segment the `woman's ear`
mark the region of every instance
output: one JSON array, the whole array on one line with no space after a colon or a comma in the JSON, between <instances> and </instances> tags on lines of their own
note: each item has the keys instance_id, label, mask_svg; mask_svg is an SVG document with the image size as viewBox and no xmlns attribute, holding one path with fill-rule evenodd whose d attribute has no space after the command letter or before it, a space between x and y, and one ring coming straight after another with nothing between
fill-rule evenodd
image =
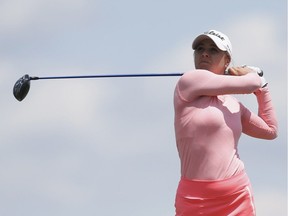
<instances>
[{"instance_id":1,"label":"woman's ear","mask_svg":"<svg viewBox=\"0 0 288 216\"><path fill-rule=\"evenodd\" d=\"M227 68L229 65L231 61L231 59L230 55L227 54L225 67Z\"/></svg>"}]
</instances>

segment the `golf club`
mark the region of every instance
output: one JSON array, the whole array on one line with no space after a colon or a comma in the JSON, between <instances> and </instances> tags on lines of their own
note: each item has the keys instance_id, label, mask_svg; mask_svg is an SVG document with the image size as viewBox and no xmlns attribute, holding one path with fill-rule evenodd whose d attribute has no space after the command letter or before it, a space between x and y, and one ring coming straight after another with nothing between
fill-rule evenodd
<instances>
[{"instance_id":1,"label":"golf club","mask_svg":"<svg viewBox=\"0 0 288 216\"><path fill-rule=\"evenodd\" d=\"M73 79L94 78L108 78L135 77L154 77L181 76L184 74L182 73L165 73L167 74L161 73L152 73L148 74L111 74L93 75L73 76L61 76L41 77L34 77L36 76L31 77L27 74L22 77L18 79L14 86L13 91L14 96L18 101L22 101L27 95L29 91L30 87L30 81L32 80L57 79Z\"/></svg>"}]
</instances>

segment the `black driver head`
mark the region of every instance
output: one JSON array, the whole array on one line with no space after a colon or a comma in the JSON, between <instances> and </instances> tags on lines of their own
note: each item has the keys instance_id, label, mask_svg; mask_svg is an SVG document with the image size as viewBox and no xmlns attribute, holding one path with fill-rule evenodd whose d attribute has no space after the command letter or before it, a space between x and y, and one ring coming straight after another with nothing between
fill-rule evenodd
<instances>
[{"instance_id":1,"label":"black driver head","mask_svg":"<svg viewBox=\"0 0 288 216\"><path fill-rule=\"evenodd\" d=\"M17 81L14 86L13 91L14 96L18 101L22 101L25 98L29 91L30 87L30 80L31 80L28 74L26 74Z\"/></svg>"}]
</instances>

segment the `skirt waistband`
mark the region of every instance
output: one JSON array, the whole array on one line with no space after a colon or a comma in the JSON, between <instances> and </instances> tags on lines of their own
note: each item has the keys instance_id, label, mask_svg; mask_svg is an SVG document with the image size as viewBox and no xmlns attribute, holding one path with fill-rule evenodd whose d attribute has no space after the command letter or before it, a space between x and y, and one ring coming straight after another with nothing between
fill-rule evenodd
<instances>
[{"instance_id":1,"label":"skirt waistband","mask_svg":"<svg viewBox=\"0 0 288 216\"><path fill-rule=\"evenodd\" d=\"M251 187L250 182L248 177L245 171L241 171L243 172L236 174L236 175L226 179L220 180L211 180L213 181L207 180L193 180L187 179L182 177L180 181L178 187L177 192L180 196L180 194L184 196L191 196L197 198L212 198L229 195L236 193L243 190L248 186Z\"/></svg>"}]
</instances>

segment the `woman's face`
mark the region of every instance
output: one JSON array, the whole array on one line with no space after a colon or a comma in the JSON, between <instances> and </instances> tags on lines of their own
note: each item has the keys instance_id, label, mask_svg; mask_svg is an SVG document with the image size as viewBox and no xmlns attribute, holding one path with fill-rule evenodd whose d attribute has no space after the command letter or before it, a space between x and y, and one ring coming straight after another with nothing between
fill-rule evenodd
<instances>
[{"instance_id":1,"label":"woman's face","mask_svg":"<svg viewBox=\"0 0 288 216\"><path fill-rule=\"evenodd\" d=\"M195 68L198 69L203 69L208 70L216 74L224 74L225 71L228 66L230 61L230 57L227 53L227 52L220 50L211 39L205 39L198 44L194 52L194 58Z\"/></svg>"}]
</instances>

